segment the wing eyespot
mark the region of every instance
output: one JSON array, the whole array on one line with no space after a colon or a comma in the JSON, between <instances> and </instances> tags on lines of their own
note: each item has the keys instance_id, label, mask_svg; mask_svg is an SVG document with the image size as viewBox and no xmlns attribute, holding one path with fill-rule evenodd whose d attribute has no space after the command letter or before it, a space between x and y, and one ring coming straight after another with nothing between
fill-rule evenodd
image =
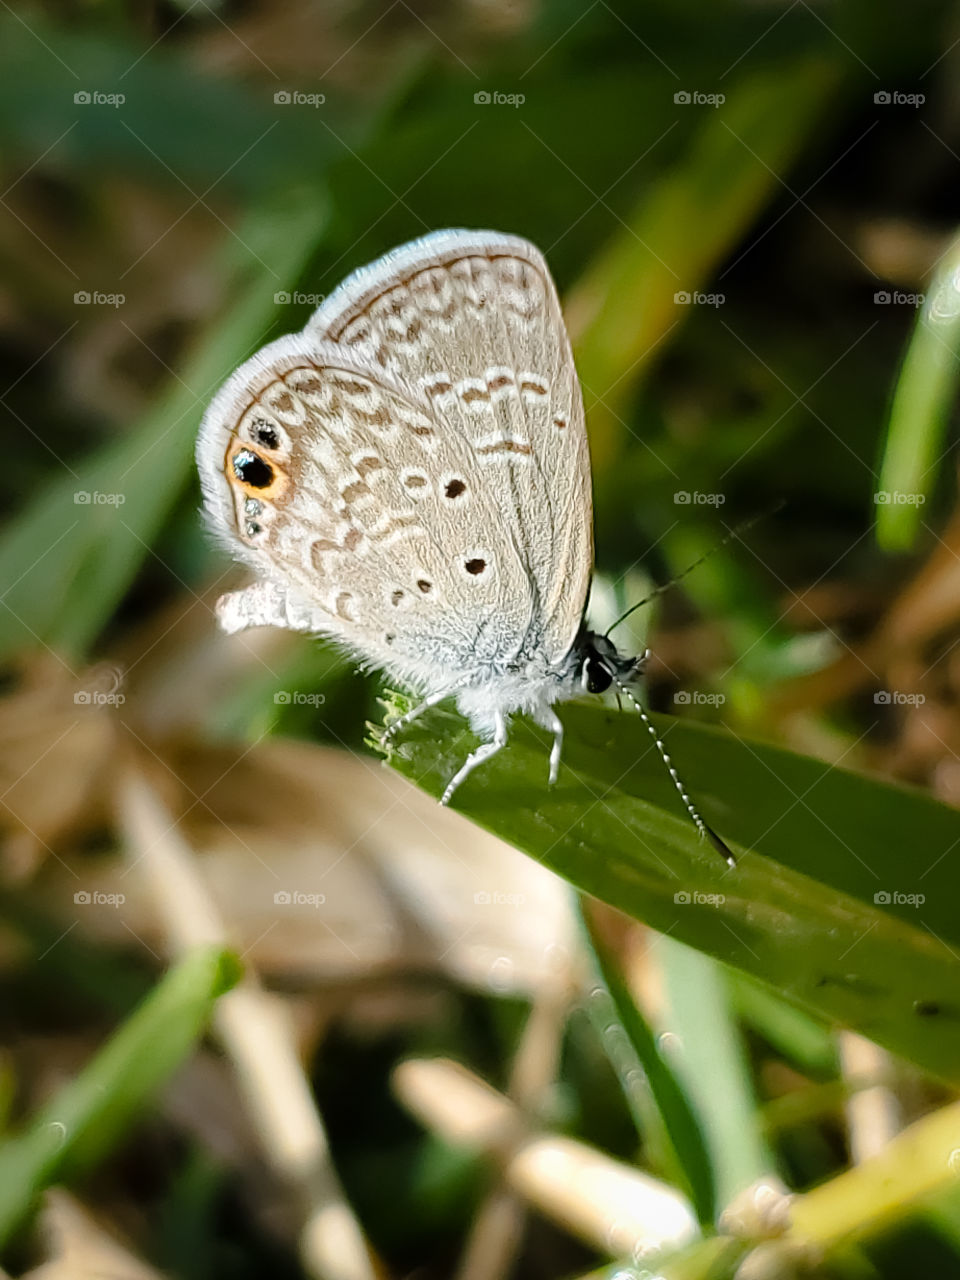
<instances>
[{"instance_id":1,"label":"wing eyespot","mask_svg":"<svg viewBox=\"0 0 960 1280\"><path fill-rule=\"evenodd\" d=\"M259 418L254 421L252 428L252 434L255 440L264 447L272 451L278 449L281 443L280 436L275 426L266 419Z\"/></svg>"},{"instance_id":2,"label":"wing eyespot","mask_svg":"<svg viewBox=\"0 0 960 1280\"><path fill-rule=\"evenodd\" d=\"M237 494L238 506L245 516L258 516L263 512L266 504L282 503L289 488L289 476L279 461L265 457L258 449L235 437L226 460L225 471L226 478ZM247 503L258 503L255 507Z\"/></svg>"},{"instance_id":3,"label":"wing eyespot","mask_svg":"<svg viewBox=\"0 0 960 1280\"><path fill-rule=\"evenodd\" d=\"M235 476L244 485L257 490L262 490L270 487L274 479L274 472L272 466L251 450L244 449L234 455L232 463Z\"/></svg>"}]
</instances>

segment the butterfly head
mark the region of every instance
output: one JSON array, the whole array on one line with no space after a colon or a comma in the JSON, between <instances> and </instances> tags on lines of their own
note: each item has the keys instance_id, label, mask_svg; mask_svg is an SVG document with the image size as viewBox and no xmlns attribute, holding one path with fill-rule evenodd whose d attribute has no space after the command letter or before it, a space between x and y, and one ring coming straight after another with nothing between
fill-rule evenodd
<instances>
[{"instance_id":1,"label":"butterfly head","mask_svg":"<svg viewBox=\"0 0 960 1280\"><path fill-rule=\"evenodd\" d=\"M611 640L605 635L586 631L577 647L579 681L586 692L598 694L604 692L615 683L619 686L629 683L640 675L646 658L646 654L636 657L620 654Z\"/></svg>"}]
</instances>

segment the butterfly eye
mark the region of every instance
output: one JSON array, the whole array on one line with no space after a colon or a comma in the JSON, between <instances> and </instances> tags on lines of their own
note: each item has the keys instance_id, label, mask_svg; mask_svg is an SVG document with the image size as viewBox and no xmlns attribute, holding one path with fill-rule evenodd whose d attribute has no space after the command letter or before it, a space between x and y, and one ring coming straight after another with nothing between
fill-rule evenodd
<instances>
[{"instance_id":1,"label":"butterfly eye","mask_svg":"<svg viewBox=\"0 0 960 1280\"><path fill-rule=\"evenodd\" d=\"M243 483L253 488L258 489L268 488L273 481L274 475L272 468L262 459L250 450L242 450L233 457L233 469L238 479Z\"/></svg>"},{"instance_id":2,"label":"butterfly eye","mask_svg":"<svg viewBox=\"0 0 960 1280\"><path fill-rule=\"evenodd\" d=\"M613 679L612 674L604 663L593 657L587 659L584 669L584 684L587 691L596 694L604 692L611 686Z\"/></svg>"}]
</instances>

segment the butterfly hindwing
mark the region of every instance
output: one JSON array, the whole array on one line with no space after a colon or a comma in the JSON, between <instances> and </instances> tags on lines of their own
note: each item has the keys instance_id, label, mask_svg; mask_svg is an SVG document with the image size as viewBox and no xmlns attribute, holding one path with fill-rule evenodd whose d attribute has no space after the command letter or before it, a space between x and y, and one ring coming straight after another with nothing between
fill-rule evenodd
<instances>
[{"instance_id":1,"label":"butterfly hindwing","mask_svg":"<svg viewBox=\"0 0 960 1280\"><path fill-rule=\"evenodd\" d=\"M211 405L202 427L198 458L211 523L259 577L253 587L226 599L220 618L231 629L268 622L333 635L369 660L426 689L535 655L548 664L563 659L580 625L592 560L589 464L580 392L555 290L542 257L528 242L491 233L443 232L400 250L349 278L315 314L304 332L270 344L233 375Z\"/></svg>"},{"instance_id":2,"label":"butterfly hindwing","mask_svg":"<svg viewBox=\"0 0 960 1280\"><path fill-rule=\"evenodd\" d=\"M260 364L240 398L228 398L225 424L216 430L223 460L207 480L208 505L217 511L242 556L260 575L262 583L226 600L219 612L229 626L279 623L333 635L372 662L418 682L457 678L473 662L489 661L504 644L520 645L531 612L530 590L515 549L496 542L498 513L471 448L456 432L440 427L427 405L415 405L400 388L350 362L341 348L320 342L289 343Z\"/></svg>"}]
</instances>

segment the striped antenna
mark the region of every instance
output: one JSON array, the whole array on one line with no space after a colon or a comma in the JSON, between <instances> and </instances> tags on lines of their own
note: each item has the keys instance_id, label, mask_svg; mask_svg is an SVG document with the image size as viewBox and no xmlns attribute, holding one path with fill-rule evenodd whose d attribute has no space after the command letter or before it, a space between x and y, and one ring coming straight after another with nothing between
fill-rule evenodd
<instances>
[{"instance_id":1,"label":"striped antenna","mask_svg":"<svg viewBox=\"0 0 960 1280\"><path fill-rule=\"evenodd\" d=\"M707 840L727 863L731 867L735 867L736 861L734 854L720 837L703 819L688 793L673 764L669 754L655 727L641 704L626 685L614 677L614 682L619 691L624 694L634 706L651 736L687 811L702 837Z\"/></svg>"}]
</instances>

